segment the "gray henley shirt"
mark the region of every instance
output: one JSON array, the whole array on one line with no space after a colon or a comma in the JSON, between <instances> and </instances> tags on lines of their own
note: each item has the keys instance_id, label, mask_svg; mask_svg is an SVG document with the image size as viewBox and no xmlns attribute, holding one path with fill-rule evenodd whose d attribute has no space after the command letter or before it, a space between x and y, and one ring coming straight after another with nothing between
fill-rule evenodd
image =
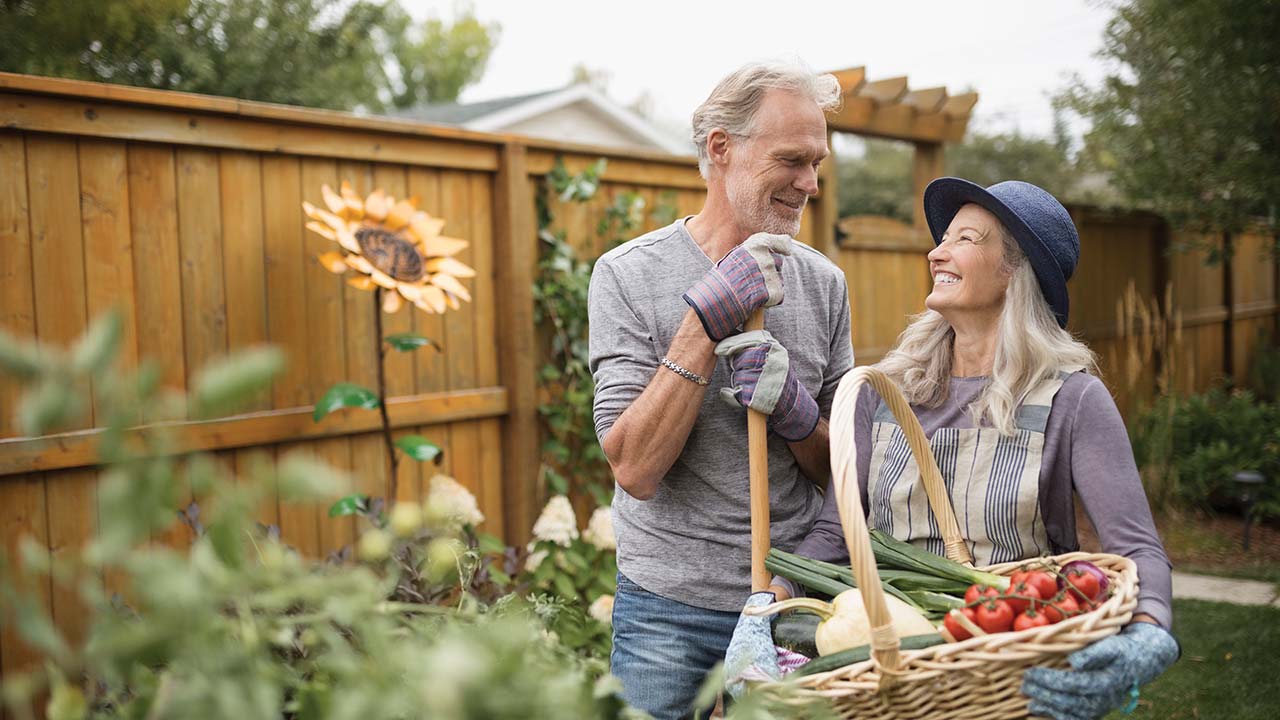
<instances>
[{"instance_id":1,"label":"gray henley shirt","mask_svg":"<svg viewBox=\"0 0 1280 720\"><path fill-rule=\"evenodd\" d=\"M731 381L726 359L718 361L694 425L683 450L651 499L641 502L617 487L613 505L619 571L648 591L691 606L739 613L750 591L750 521L746 410L726 404L718 392ZM589 290L590 366L595 382L594 417L597 435L602 442L616 420L640 395L656 372L669 372L659 367L689 307L681 295L714 265L686 230L684 219L623 244L602 256L595 265ZM838 381L853 366L848 295L844 273L820 252L797 241L782 266L785 302L765 311L765 327L788 350L791 366L827 418ZM771 434L768 441L772 545L794 548L814 524L823 498L802 471L785 441Z\"/></svg>"}]
</instances>

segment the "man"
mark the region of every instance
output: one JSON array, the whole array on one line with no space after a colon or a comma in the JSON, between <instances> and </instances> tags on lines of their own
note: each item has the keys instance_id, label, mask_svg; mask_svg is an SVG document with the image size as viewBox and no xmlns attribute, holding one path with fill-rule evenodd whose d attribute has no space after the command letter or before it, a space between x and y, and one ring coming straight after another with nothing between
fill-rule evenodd
<instances>
[{"instance_id":1,"label":"man","mask_svg":"<svg viewBox=\"0 0 1280 720\"><path fill-rule=\"evenodd\" d=\"M620 571L614 610L613 673L622 680L626 700L660 719L685 717L708 670L723 657L750 588L750 521L746 405L769 415L769 464L772 543L792 549L812 526L822 502L815 485L825 485L828 469L827 416L838 380L853 365L847 290L842 272L820 253L793 240L807 199L816 193L819 163L829 154L824 112L834 108L841 96L836 79L795 65L749 64L725 78L693 115L693 134L708 195L700 213L635 239L604 255L596 264L590 287L590 358L596 385L594 412L597 432L618 484L613 505ZM740 334L740 326L754 310L765 307L765 333Z\"/></svg>"}]
</instances>

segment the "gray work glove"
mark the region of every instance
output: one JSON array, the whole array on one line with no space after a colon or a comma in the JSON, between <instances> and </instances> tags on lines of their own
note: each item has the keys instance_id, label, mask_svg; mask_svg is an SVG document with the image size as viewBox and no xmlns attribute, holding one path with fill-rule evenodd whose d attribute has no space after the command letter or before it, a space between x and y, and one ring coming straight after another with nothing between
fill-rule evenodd
<instances>
[{"instance_id":1,"label":"gray work glove","mask_svg":"<svg viewBox=\"0 0 1280 720\"><path fill-rule=\"evenodd\" d=\"M726 653L725 667L726 671L726 688L732 697L739 697L745 689L745 681L779 680L782 675L772 634L771 621L775 615L755 617L741 614ZM749 596L744 607L761 607L775 602L774 592L760 591Z\"/></svg>"},{"instance_id":2,"label":"gray work glove","mask_svg":"<svg viewBox=\"0 0 1280 720\"><path fill-rule=\"evenodd\" d=\"M1118 634L1092 644L1070 655L1068 661L1074 670L1060 670L1045 668L1031 668L1024 673L1022 693L1030 698L1029 710L1032 714L1050 717L1056 720L1082 720L1101 717L1112 710L1127 704L1129 712L1136 703L1139 687L1155 679L1177 660L1180 652L1178 643L1169 632L1154 624L1138 622L1128 625Z\"/></svg>"},{"instance_id":3,"label":"gray work glove","mask_svg":"<svg viewBox=\"0 0 1280 720\"><path fill-rule=\"evenodd\" d=\"M714 352L719 356L728 357L732 375L729 387L721 389L721 396L732 405L752 408L768 416L769 427L779 436L791 442L803 440L813 433L819 421L819 409L815 400L791 369L787 350L766 330L754 330L731 336L717 344Z\"/></svg>"}]
</instances>

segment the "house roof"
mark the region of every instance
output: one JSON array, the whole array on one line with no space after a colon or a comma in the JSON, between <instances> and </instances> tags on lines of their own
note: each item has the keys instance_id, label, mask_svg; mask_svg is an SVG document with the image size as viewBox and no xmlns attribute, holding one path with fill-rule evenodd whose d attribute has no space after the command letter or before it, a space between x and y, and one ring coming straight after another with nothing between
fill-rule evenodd
<instances>
[{"instance_id":1,"label":"house roof","mask_svg":"<svg viewBox=\"0 0 1280 720\"><path fill-rule=\"evenodd\" d=\"M561 90L556 89L466 104L454 103L421 105L393 112L395 116L436 123L453 124L464 124L481 117L505 110L535 99L555 94Z\"/></svg>"},{"instance_id":2,"label":"house roof","mask_svg":"<svg viewBox=\"0 0 1280 720\"><path fill-rule=\"evenodd\" d=\"M637 137L670 153L683 155L690 154L691 149L667 136L635 113L618 105L586 84L575 84L558 89L468 104L423 105L396 112L397 116L428 122L460 125L469 129L494 132L536 116L578 103L584 103Z\"/></svg>"}]
</instances>

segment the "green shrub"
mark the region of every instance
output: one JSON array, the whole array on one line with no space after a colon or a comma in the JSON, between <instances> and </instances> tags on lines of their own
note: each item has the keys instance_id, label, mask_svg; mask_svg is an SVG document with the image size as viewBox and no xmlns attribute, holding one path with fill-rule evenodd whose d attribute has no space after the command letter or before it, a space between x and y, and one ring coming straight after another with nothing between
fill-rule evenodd
<instances>
[{"instance_id":1,"label":"green shrub","mask_svg":"<svg viewBox=\"0 0 1280 720\"><path fill-rule=\"evenodd\" d=\"M1151 499L1157 507L1172 503L1185 507L1211 509L1239 509L1240 488L1232 477L1238 472L1248 470L1260 472L1267 480L1260 489L1256 511L1261 517L1280 518L1280 406L1260 400L1250 391L1219 388L1184 398L1166 395L1138 417L1131 429L1135 454Z\"/></svg>"}]
</instances>

